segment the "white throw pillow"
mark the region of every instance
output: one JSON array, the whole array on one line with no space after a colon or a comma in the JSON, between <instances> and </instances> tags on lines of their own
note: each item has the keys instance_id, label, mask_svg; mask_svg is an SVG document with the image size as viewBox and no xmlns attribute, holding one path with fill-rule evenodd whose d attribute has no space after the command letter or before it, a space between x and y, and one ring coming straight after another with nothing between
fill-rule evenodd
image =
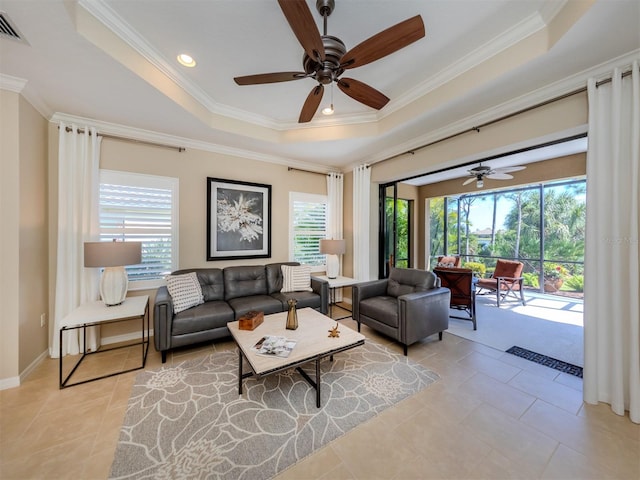
<instances>
[{"instance_id":1,"label":"white throw pillow","mask_svg":"<svg viewBox=\"0 0 640 480\"><path fill-rule=\"evenodd\" d=\"M311 267L307 265L293 266L283 265L281 266L283 277L283 286L281 290L282 293L300 291L312 291L311 284Z\"/></svg>"},{"instance_id":2,"label":"white throw pillow","mask_svg":"<svg viewBox=\"0 0 640 480\"><path fill-rule=\"evenodd\" d=\"M172 298L174 313L178 313L194 306L204 303L203 293L195 271L187 274L175 275L170 275L165 278L168 290Z\"/></svg>"}]
</instances>

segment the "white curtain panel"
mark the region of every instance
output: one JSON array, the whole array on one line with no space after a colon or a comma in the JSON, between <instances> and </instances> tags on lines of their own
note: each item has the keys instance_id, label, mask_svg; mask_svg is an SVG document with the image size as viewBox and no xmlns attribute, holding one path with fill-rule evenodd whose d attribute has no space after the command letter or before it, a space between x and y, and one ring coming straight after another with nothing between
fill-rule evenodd
<instances>
[{"instance_id":1,"label":"white curtain panel","mask_svg":"<svg viewBox=\"0 0 640 480\"><path fill-rule=\"evenodd\" d=\"M587 164L587 227L586 232L584 334L585 345L584 400L592 404L600 402L609 403L616 414L623 415L627 409L633 422L640 423L640 289L639 281L640 161L640 73L637 60L632 66L632 74L623 78L621 68L613 71L612 82L596 86L596 79L588 80L589 122Z\"/></svg>"},{"instance_id":2,"label":"white curtain panel","mask_svg":"<svg viewBox=\"0 0 640 480\"><path fill-rule=\"evenodd\" d=\"M327 178L328 206L328 211L327 220L328 218L327 238L332 239L343 239L343 178L343 174L337 173L328 173ZM340 258L340 274L342 274L342 258Z\"/></svg>"},{"instance_id":3,"label":"white curtain panel","mask_svg":"<svg viewBox=\"0 0 640 480\"><path fill-rule=\"evenodd\" d=\"M371 169L367 164L356 167L353 171L353 265L354 278L362 281L370 279L369 263L370 261L370 241L369 237L370 221L370 197Z\"/></svg>"},{"instance_id":4,"label":"white curtain panel","mask_svg":"<svg viewBox=\"0 0 640 480\"><path fill-rule=\"evenodd\" d=\"M430 216L430 200L426 198L425 203L425 227L424 238L426 239L425 244L424 250L425 260L425 270L431 270L431 264L430 266L431 256L431 245Z\"/></svg>"},{"instance_id":5,"label":"white curtain panel","mask_svg":"<svg viewBox=\"0 0 640 480\"><path fill-rule=\"evenodd\" d=\"M54 320L54 327L50 344L50 357L59 358L59 333L61 320L82 303L99 299L99 268L84 268L83 250L85 241L97 241L99 237L98 199L99 193L99 160L101 139L94 128L83 127L84 133L79 133L77 125L71 125L71 132L66 132L67 126L60 122L59 129L58 181L58 211L57 256ZM77 354L82 351L84 342L81 330L66 331L63 337L62 355ZM99 345L99 328L95 327L87 331L87 348L94 351Z\"/></svg>"}]
</instances>

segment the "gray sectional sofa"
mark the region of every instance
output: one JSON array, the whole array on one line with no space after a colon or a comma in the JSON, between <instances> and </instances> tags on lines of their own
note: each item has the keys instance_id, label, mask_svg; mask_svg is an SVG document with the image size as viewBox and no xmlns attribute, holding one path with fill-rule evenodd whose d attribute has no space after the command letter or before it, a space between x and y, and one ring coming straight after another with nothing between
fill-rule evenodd
<instances>
[{"instance_id":1,"label":"gray sectional sofa","mask_svg":"<svg viewBox=\"0 0 640 480\"><path fill-rule=\"evenodd\" d=\"M269 314L288 310L287 301L291 298L297 299L297 308L311 307L326 315L328 311L329 287L326 281L311 276L311 292L305 291L281 293L283 282L281 265L300 265L294 262L284 262L264 265L246 266L234 266L223 268L201 268L178 270L171 275L196 272L204 298L204 303L175 314L170 294L165 286L159 288L156 295L154 310L154 338L155 348L162 353L162 362L165 363L167 352L173 348L209 341L229 336L227 323L237 320L249 311L256 310Z\"/></svg>"}]
</instances>

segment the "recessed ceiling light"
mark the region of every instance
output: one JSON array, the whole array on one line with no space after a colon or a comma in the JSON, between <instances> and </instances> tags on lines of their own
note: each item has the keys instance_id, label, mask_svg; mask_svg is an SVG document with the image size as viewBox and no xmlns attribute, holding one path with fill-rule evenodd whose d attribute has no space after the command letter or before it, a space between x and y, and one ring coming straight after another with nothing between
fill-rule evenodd
<instances>
[{"instance_id":1,"label":"recessed ceiling light","mask_svg":"<svg viewBox=\"0 0 640 480\"><path fill-rule=\"evenodd\" d=\"M181 54L177 56L177 58L178 62L184 66L189 67L194 67L196 66L196 62L190 55L186 54Z\"/></svg>"}]
</instances>

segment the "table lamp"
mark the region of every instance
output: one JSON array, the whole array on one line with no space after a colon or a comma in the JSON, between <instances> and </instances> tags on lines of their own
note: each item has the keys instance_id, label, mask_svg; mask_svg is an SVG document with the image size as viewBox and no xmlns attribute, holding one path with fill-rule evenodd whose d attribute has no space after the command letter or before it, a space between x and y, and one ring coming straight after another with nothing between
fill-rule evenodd
<instances>
[{"instance_id":1,"label":"table lamp","mask_svg":"<svg viewBox=\"0 0 640 480\"><path fill-rule=\"evenodd\" d=\"M124 266L142 263L141 254L141 242L114 242L84 242L84 267L104 267L100 285L100 295L106 306L113 306L121 304L125 299L128 288L128 276Z\"/></svg>"},{"instance_id":2,"label":"table lamp","mask_svg":"<svg viewBox=\"0 0 640 480\"><path fill-rule=\"evenodd\" d=\"M320 240L320 253L326 254L326 269L327 277L331 279L337 278L339 270L339 262L338 255L344 254L346 250L346 244L345 240L323 239L325 240Z\"/></svg>"}]
</instances>

